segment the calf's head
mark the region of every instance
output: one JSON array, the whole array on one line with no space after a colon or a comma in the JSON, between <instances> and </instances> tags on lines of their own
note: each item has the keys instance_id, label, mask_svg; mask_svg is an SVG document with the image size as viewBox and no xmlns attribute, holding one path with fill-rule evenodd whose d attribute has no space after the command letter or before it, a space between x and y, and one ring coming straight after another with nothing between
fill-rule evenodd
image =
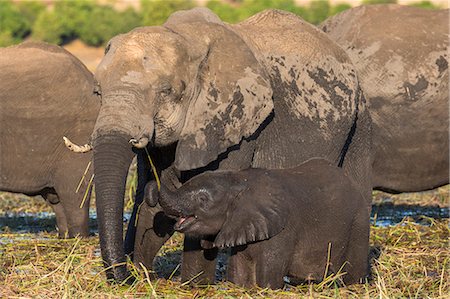
<instances>
[{"instance_id":1,"label":"calf's head","mask_svg":"<svg viewBox=\"0 0 450 299\"><path fill-rule=\"evenodd\" d=\"M267 239L281 232L286 225L289 210L283 205L284 195L283 190L278 186L267 185L259 186L259 183L264 184L264 180L250 183L246 176L239 175L239 173L226 171L204 173L194 178L174 192L162 185L159 193L155 182L151 182L146 186L145 199L150 206L154 206L159 202L166 214L177 218L174 229L193 237L200 237L215 236L214 247L231 247Z\"/></svg>"}]
</instances>

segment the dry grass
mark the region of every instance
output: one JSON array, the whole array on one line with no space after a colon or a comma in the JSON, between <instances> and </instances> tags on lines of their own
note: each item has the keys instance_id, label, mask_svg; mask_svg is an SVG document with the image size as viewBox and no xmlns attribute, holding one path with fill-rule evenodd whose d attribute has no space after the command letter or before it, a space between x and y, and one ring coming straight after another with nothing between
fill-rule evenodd
<instances>
[{"instance_id":1,"label":"dry grass","mask_svg":"<svg viewBox=\"0 0 450 299\"><path fill-rule=\"evenodd\" d=\"M182 235L175 235L161 251L155 262L157 275L171 279L159 279L155 281L148 279L149 273L138 273L130 262L129 266L136 277L136 282L131 286L110 285L106 282L99 252L98 237L84 239L62 240L56 238L56 233L22 234L10 233L5 228L0 234L0 298L133 298L137 297L156 298L296 298L310 297L317 298L375 298L448 298L450 293L449 221L434 221L430 219L430 226L421 226L407 220L393 227L372 227L371 236L371 245L382 248L381 257L373 262L373 280L369 283L338 288L334 282L334 277L330 277L320 284L304 285L296 287L287 286L284 290L246 289L224 282L215 285L194 288L180 283L178 277L181 254ZM392 195L374 191L374 203L446 206L450 205L449 193L450 184L436 190L427 192ZM27 212L50 212L51 210L39 196L34 198L6 193L0 193L0 214ZM126 197L132 197L135 179L133 179L134 172L130 172ZM132 208L129 200L127 207Z\"/></svg>"},{"instance_id":2,"label":"dry grass","mask_svg":"<svg viewBox=\"0 0 450 299\"><path fill-rule=\"evenodd\" d=\"M429 206L450 207L450 185L446 185L429 191L412 193L390 194L379 191L373 191L373 204L391 203L397 205L412 205Z\"/></svg>"},{"instance_id":3,"label":"dry grass","mask_svg":"<svg viewBox=\"0 0 450 299\"><path fill-rule=\"evenodd\" d=\"M106 282L99 254L98 238L64 240L56 239L54 234L0 234L0 298L32 297L47 298L133 298L137 297L164 298L265 298L269 297L284 298L300 298L304 297L325 298L347 297L362 298L397 298L401 297L416 298L447 298L450 293L450 283L449 226L447 221L430 221L431 226L421 226L406 220L399 225L391 227L372 227L371 244L382 248L381 255L373 264L374 279L369 283L338 288L330 277L325 283L299 286L274 291L266 289L244 289L228 283L220 283L216 285L194 288L180 283L175 270L180 261L180 252L181 236L177 235L162 249L156 263L156 270L159 275L174 276L170 279L159 279L151 282L145 273L139 275L134 268L133 273L138 278L132 286L110 285Z\"/></svg>"}]
</instances>

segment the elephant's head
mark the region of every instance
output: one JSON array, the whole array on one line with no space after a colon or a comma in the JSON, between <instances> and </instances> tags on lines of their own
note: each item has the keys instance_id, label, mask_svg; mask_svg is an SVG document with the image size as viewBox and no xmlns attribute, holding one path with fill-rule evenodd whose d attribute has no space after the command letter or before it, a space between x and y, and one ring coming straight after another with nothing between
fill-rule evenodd
<instances>
[{"instance_id":1,"label":"elephant's head","mask_svg":"<svg viewBox=\"0 0 450 299\"><path fill-rule=\"evenodd\" d=\"M235 172L223 171L225 172L211 172L202 174L192 179L174 192L162 186L159 193L155 182L150 182L145 189L145 200L150 206L154 206L158 201L167 215L177 218L174 229L193 237L204 238L216 235L213 246L222 247L230 247L267 239L279 233L286 225L289 211L283 203L285 196L281 186L268 185L264 187L259 186L260 180L253 181ZM249 170L256 176L260 175L262 171L258 170Z\"/></svg>"},{"instance_id":2,"label":"elephant's head","mask_svg":"<svg viewBox=\"0 0 450 299\"><path fill-rule=\"evenodd\" d=\"M122 230L123 199L127 171L132 158L132 147L161 146L177 143L174 166L180 171L194 169L206 165L231 146L239 143L242 138L252 135L273 109L272 93L268 79L252 52L240 37L220 22L210 22L204 18L186 18L187 13L172 16L164 26L137 28L126 34L116 36L107 45L104 57L97 69L95 76L99 85L97 89L102 96L102 104L92 137L94 153L96 195L100 241L103 258L107 266L124 261ZM127 273L122 265L107 274L119 280Z\"/></svg>"}]
</instances>

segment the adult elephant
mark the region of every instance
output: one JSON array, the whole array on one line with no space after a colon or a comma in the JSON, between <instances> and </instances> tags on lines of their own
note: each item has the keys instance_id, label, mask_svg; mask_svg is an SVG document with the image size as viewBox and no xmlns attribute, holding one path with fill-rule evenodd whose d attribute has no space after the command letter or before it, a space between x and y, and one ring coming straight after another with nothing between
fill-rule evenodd
<instances>
[{"instance_id":1,"label":"adult elephant","mask_svg":"<svg viewBox=\"0 0 450 299\"><path fill-rule=\"evenodd\" d=\"M449 10L427 10L413 7L397 5L371 5L350 9L325 21L321 27L330 37L344 48L354 63L366 97L373 122L373 141L374 151L373 180L374 188L396 193L403 192L421 191L438 187L449 183L449 77L448 68Z\"/></svg>"},{"instance_id":2,"label":"adult elephant","mask_svg":"<svg viewBox=\"0 0 450 299\"><path fill-rule=\"evenodd\" d=\"M276 10L268 10L236 25L225 24L208 9L199 8L174 13L163 26L137 28L128 33L114 37L106 47L106 53L95 74L102 93L102 105L92 137L94 154L96 197L102 255L106 266L124 262L122 227L123 196L128 168L133 156L130 143L139 149L146 147L154 153L164 180L171 180L176 185L207 169L241 169L251 167L274 168L291 168L313 157L322 157L335 164L344 167L364 195L370 207L370 120L353 66L344 51L319 30L290 13ZM170 235L170 225L158 209L151 209L144 204L140 214L136 244L135 261L143 261L148 268L157 251ZM199 240L187 239L184 246L182 276L186 281L205 269L204 279L214 280L215 252L201 249ZM139 183L136 205L141 203L145 184L152 178L145 152L137 149ZM124 279L127 274L124 265L112 268L107 274L108 278ZM135 231L133 218L128 230L126 243L133 244Z\"/></svg>"},{"instance_id":3,"label":"adult elephant","mask_svg":"<svg viewBox=\"0 0 450 299\"><path fill-rule=\"evenodd\" d=\"M20 45L0 49L0 125L0 190L33 196L41 194L55 211L59 235L72 237L77 235L88 236L88 228L90 192L89 183L93 173L92 167L88 168L83 180L81 181L92 155L76 155L66 149L62 139L64 135L70 135L75 141L86 140L92 132L100 106L99 97L93 93L95 84L92 73L75 57L61 47L38 42L26 42ZM67 144L77 151L84 150L69 143Z\"/></svg>"}]
</instances>

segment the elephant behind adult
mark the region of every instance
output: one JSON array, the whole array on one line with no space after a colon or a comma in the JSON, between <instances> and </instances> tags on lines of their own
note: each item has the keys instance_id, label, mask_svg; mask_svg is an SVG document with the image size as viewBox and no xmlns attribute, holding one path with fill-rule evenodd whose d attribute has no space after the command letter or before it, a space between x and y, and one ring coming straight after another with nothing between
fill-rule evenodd
<instances>
[{"instance_id":1,"label":"elephant behind adult","mask_svg":"<svg viewBox=\"0 0 450 299\"><path fill-rule=\"evenodd\" d=\"M42 195L55 211L59 235L72 237L76 235L88 236L88 216L90 198L80 207L89 181L93 172L92 166L88 172L77 194L75 191L92 156L91 154L77 155L66 149L62 137L69 134L74 141L81 141L90 137L100 106L99 98L93 92L95 84L93 76L79 60L62 48L44 43L28 42L19 45L0 49L0 121L0 190L31 195Z\"/></svg>"},{"instance_id":2,"label":"elephant behind adult","mask_svg":"<svg viewBox=\"0 0 450 299\"><path fill-rule=\"evenodd\" d=\"M373 141L374 151L373 180L374 188L392 192L404 192L421 191L438 187L449 183L449 82L448 67L449 10L427 10L408 6L394 5L372 5L358 7L348 10L325 21L321 27L329 36L344 48L354 63L365 94L373 121Z\"/></svg>"},{"instance_id":3,"label":"elephant behind adult","mask_svg":"<svg viewBox=\"0 0 450 299\"><path fill-rule=\"evenodd\" d=\"M237 25L225 24L209 10L201 8L174 13L163 26L138 28L128 33L114 37L107 46L105 55L96 72L102 95L102 105L92 137L94 154L96 195L101 249L106 266L124 262L122 227L123 198L127 171L133 155L129 141L137 148L139 181L134 215L143 197L144 186L152 178L146 154L141 148L147 147L157 161L163 179L177 185L206 169L281 168L293 167L313 157L322 157L343 168L360 187L370 209L370 120L354 69L344 51L319 30L290 13L274 10L265 11ZM161 211L143 205L140 213L136 243L135 261L142 261L149 268L157 251L170 234L170 224ZM183 279L190 279L204 269L206 279L214 279L215 252L201 251L199 241L187 238L185 242L182 272ZM108 277L123 280L127 274L123 265L106 272ZM131 251L135 228L133 217L127 233L127 253Z\"/></svg>"}]
</instances>

